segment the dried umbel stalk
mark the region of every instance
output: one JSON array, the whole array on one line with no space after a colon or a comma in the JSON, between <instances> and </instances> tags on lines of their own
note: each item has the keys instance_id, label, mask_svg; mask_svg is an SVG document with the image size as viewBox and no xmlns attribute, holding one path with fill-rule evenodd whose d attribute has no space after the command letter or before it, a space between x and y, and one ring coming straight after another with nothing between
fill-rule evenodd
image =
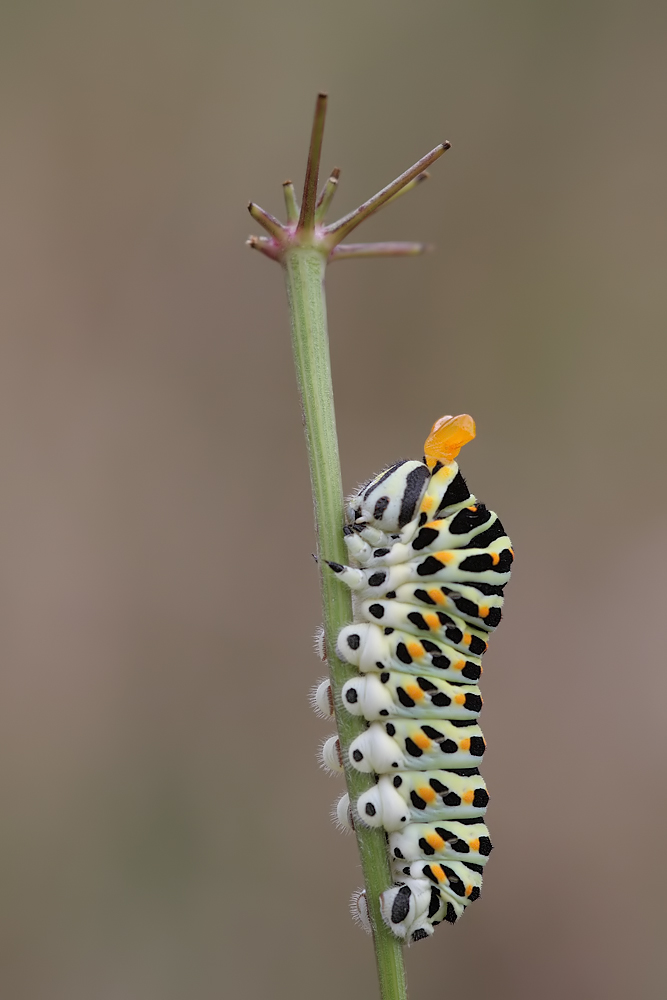
<instances>
[{"instance_id":1,"label":"dried umbel stalk","mask_svg":"<svg viewBox=\"0 0 667 1000\"><path fill-rule=\"evenodd\" d=\"M391 755L380 736L368 738L373 729L371 699L359 685L372 675L360 676L351 642L344 647L345 660L338 655L353 619L350 588L358 589L365 603L373 578L387 580L392 573L374 568L396 552L395 544L410 545L428 525L427 503L437 503L449 518L463 513L465 544L491 529L483 554L490 561L491 587L502 587L508 575L511 549L497 518L467 493L451 501L450 485L462 481L454 460L461 446L475 434L471 418L442 418L433 428L424 462L410 463L410 470L395 467L390 491L382 490L380 518L344 506L335 423L324 290L326 263L354 257L418 255L428 249L424 244L400 242L359 244L343 242L364 219L426 178L426 168L443 154L450 143L441 143L381 191L337 222L326 224L325 217L336 191L340 171L335 168L318 194L318 177L327 98L321 93L317 100L302 200L299 207L291 181L284 184L286 219L285 224L251 202L249 212L268 234L248 239L249 245L282 265L286 279L296 372L303 409L315 513L324 622L323 643L331 677L315 694L316 705L326 714L334 713L339 733L324 748L329 763L344 770L348 790L336 813L344 825L361 800L369 820L372 808L384 807L373 772L381 769L379 745ZM406 892L393 885L397 880L390 867L384 828L355 822L366 891L355 901L358 914L373 932L382 1000L400 1000L407 997L400 936L415 928L413 910L425 907L414 893L410 918L406 906ZM436 751L451 741L444 731L473 719L482 701L474 690L459 691L451 697L439 687L440 699L431 699L436 707L445 697L457 706L453 722L442 723L433 742ZM496 598L478 604L472 622L468 606L467 628L460 630L461 663L476 656L486 630L482 612L500 606ZM415 467L420 482L408 522L398 517L395 531L387 535L393 500L399 509L407 491L414 495L413 481L405 478ZM448 585L440 588L442 605L450 604L451 619L462 613L456 601L466 601L466 582L453 584L442 564ZM463 823L482 812L483 783L466 781L460 797L473 810ZM457 753L478 752L484 740L476 732L457 739ZM485 859L485 834L471 828L477 852ZM396 599L390 586L378 591L378 607ZM353 690L362 701L358 715L350 711ZM369 769L359 770L360 754L371 753ZM405 918L393 924L387 907ZM456 556L457 567L474 553ZM488 569L475 568L483 584ZM396 725L384 734L394 743ZM423 557L432 559L429 537ZM361 623L353 627L361 644ZM390 680L389 687L395 694L398 686ZM467 895L475 897L476 882ZM388 759L388 769L400 763ZM366 630L378 627L367 621ZM387 546L374 543L387 539Z\"/></svg>"}]
</instances>

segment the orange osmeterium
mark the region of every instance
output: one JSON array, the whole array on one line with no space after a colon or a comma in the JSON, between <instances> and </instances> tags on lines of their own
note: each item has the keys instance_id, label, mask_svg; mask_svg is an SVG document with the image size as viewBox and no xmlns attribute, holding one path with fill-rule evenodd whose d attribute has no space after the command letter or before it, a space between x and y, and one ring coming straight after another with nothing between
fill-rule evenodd
<instances>
[{"instance_id":1,"label":"orange osmeterium","mask_svg":"<svg viewBox=\"0 0 667 1000\"><path fill-rule=\"evenodd\" d=\"M476 432L474 419L469 414L463 414L456 416L444 416L435 422L427 439L424 446L424 454L426 465L432 470L438 462L445 464L451 463L458 455L461 448L475 437Z\"/></svg>"}]
</instances>

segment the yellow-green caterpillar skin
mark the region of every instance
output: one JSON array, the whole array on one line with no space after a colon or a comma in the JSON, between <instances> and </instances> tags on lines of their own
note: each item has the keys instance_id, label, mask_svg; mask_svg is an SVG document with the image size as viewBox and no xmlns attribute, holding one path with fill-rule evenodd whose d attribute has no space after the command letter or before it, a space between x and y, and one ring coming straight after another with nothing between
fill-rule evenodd
<instances>
[{"instance_id":1,"label":"yellow-green caterpillar skin","mask_svg":"<svg viewBox=\"0 0 667 1000\"><path fill-rule=\"evenodd\" d=\"M439 769L433 769L408 773L380 775L375 786L360 796L356 804L357 812L366 825L374 827L382 826L388 832L400 831L409 823L431 822L453 819L480 819L484 816L489 799L484 780L480 774L461 775L451 770L446 773Z\"/></svg>"},{"instance_id":2,"label":"yellow-green caterpillar skin","mask_svg":"<svg viewBox=\"0 0 667 1000\"><path fill-rule=\"evenodd\" d=\"M460 719L473 720L478 716L483 703L477 685L463 685L451 683L439 677L421 678L392 669L388 678L383 678L375 672L345 683L342 695L346 707L351 714L363 716L369 722L380 720L389 716L414 719Z\"/></svg>"},{"instance_id":3,"label":"yellow-green caterpillar skin","mask_svg":"<svg viewBox=\"0 0 667 1000\"><path fill-rule=\"evenodd\" d=\"M377 784L351 805L355 820L386 830L395 884L380 895L384 921L398 937L410 943L430 935L440 921L455 922L468 904L480 896L482 870L493 847L483 820L489 798L478 768L486 745L477 720L483 704L478 685L490 632L498 625L513 557L512 546L498 517L470 493L454 459L460 446L475 435L472 419L441 418L427 441L425 461L398 462L360 489L348 503L344 533L350 564L328 563L332 571L355 592L355 621L341 630L336 644L339 657L359 668L360 676L344 684L341 701L349 712L367 719L368 727L348 748L351 766L376 775ZM441 436L429 452L435 434Z\"/></svg>"}]
</instances>

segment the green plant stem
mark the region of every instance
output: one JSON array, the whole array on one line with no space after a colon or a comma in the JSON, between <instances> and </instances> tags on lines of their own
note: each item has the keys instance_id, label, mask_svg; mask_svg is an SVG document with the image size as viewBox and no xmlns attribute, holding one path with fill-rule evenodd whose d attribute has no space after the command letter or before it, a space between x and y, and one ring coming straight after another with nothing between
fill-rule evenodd
<instances>
[{"instance_id":1,"label":"green plant stem","mask_svg":"<svg viewBox=\"0 0 667 1000\"><path fill-rule=\"evenodd\" d=\"M346 780L351 802L374 784L372 775L362 774L348 764L349 743L366 728L363 719L349 715L342 707L340 692L343 684L358 673L354 668L338 659L335 653L337 633L352 620L351 592L329 570L323 559L346 563L346 553L342 532L344 505L334 409L324 287L326 253L309 246L297 246L285 251L283 258L291 320L293 352L303 412L314 505L327 655ZM367 829L357 824L356 831L373 933L381 996L383 1000L408 1000L401 944L384 925L379 910L379 894L393 883L389 868L384 831Z\"/></svg>"}]
</instances>

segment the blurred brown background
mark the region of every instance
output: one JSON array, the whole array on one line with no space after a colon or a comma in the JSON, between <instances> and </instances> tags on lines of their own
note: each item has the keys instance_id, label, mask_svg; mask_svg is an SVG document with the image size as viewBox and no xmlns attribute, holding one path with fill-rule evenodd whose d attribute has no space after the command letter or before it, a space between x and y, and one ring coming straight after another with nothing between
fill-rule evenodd
<instances>
[{"instance_id":1,"label":"blurred brown background","mask_svg":"<svg viewBox=\"0 0 667 1000\"><path fill-rule=\"evenodd\" d=\"M319 614L309 487L280 268L242 246L256 226L245 212L249 197L281 215L281 183L288 175L301 184L315 93L331 93L323 168L343 167L336 212L347 211L445 137L454 143L428 183L366 224L358 237L434 240L438 252L418 260L339 262L328 285L333 362L346 488L400 456L418 456L431 422L444 412L473 412L479 439L464 452L463 468L475 492L501 513L518 551L505 622L492 645L483 685L494 853L481 902L457 928L445 928L406 955L412 999L466 996L466 1000L659 997L664 996L666 693L662 642L665 558L665 206L667 8L660 2L381 2L153 0L43 3L5 3L2 15L2 335L0 349L2 693L0 699L2 994L8 1000L183 1000L373 997L377 994L370 943L347 917L347 898L360 879L354 842L337 834L327 816L340 784L319 772L314 749L330 729L310 714L306 692L321 672L310 645Z\"/></svg>"}]
</instances>

